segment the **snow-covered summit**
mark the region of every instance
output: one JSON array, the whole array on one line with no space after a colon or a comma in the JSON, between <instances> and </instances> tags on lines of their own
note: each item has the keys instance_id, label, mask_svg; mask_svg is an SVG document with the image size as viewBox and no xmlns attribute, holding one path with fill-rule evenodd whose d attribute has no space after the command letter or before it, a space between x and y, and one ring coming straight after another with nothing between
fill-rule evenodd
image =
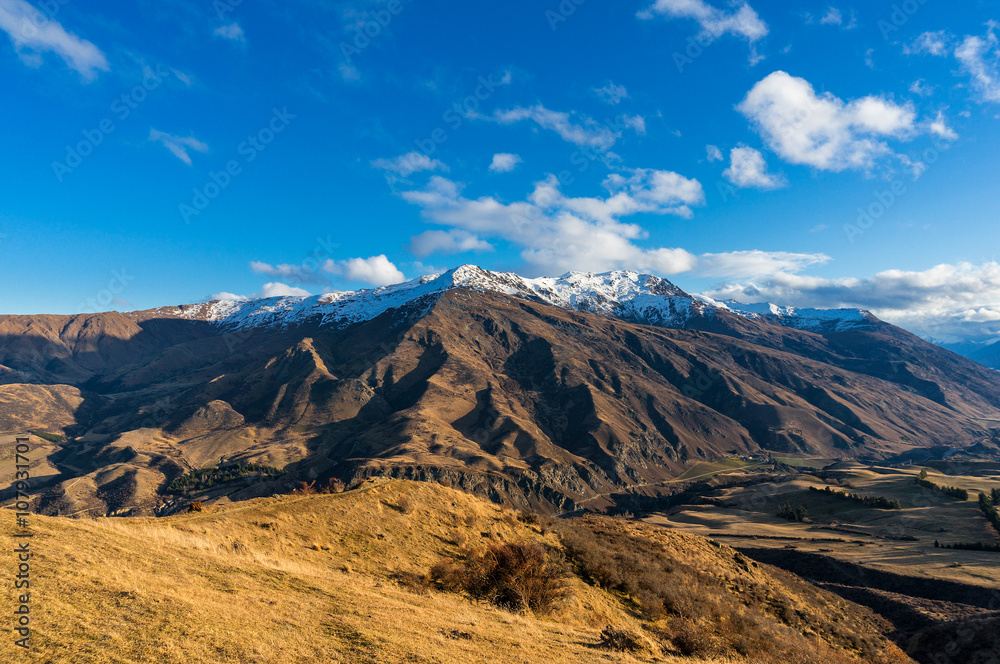
<instances>
[{"instance_id":1,"label":"snow-covered summit","mask_svg":"<svg viewBox=\"0 0 1000 664\"><path fill-rule=\"evenodd\" d=\"M772 305L742 305L732 302L716 302L706 298L694 298L670 282L654 275L622 270L602 273L570 272L559 277L525 278L514 273L489 271L473 265L465 265L448 271L381 288L326 293L314 296L295 296L212 302L184 307L176 314L182 317L210 321L229 329L260 327L284 327L307 322L337 328L372 319L392 309L407 307L428 307L446 292L457 289L490 291L570 309L659 326L681 327L694 317L711 317L721 310L747 317L808 329L867 321L865 313L849 310L825 311L776 307Z\"/></svg>"},{"instance_id":2,"label":"snow-covered summit","mask_svg":"<svg viewBox=\"0 0 1000 664\"><path fill-rule=\"evenodd\" d=\"M875 319L869 312L859 309L821 309L788 307L767 303L747 304L729 300L714 303L718 308L723 308L746 318L779 324L789 327L811 331L841 331L858 328L871 324Z\"/></svg>"}]
</instances>

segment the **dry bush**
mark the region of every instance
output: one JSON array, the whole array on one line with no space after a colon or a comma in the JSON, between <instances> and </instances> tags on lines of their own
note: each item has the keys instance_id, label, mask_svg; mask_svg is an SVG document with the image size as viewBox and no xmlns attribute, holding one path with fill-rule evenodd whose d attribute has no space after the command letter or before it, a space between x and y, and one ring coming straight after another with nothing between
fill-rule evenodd
<instances>
[{"instance_id":1,"label":"dry bush","mask_svg":"<svg viewBox=\"0 0 1000 664\"><path fill-rule=\"evenodd\" d=\"M807 628L827 635L836 647L859 654L867 662L891 662L893 653L884 652L874 634L863 637L819 610L809 617L799 613L789 595L803 589L794 585L778 585L777 580L750 574L735 575L720 564L726 553L712 554L670 551L654 539L631 533L624 524L608 520L570 519L557 525L563 545L577 572L586 580L616 594L657 624L652 630L667 647L689 657L752 657L761 662L796 662L800 664L831 664L852 661L826 644L807 640L801 633ZM738 566L744 556L732 558Z\"/></svg>"},{"instance_id":2,"label":"dry bush","mask_svg":"<svg viewBox=\"0 0 1000 664\"><path fill-rule=\"evenodd\" d=\"M622 652L637 652L646 650L647 648L644 638L639 634L628 629L618 628L609 625L601 632L601 638L600 647L611 650Z\"/></svg>"},{"instance_id":3,"label":"dry bush","mask_svg":"<svg viewBox=\"0 0 1000 664\"><path fill-rule=\"evenodd\" d=\"M475 599L484 600L500 607L519 612L530 610L540 613L549 613L566 594L565 579L569 572L559 555L536 543L496 543L465 552L463 558L443 560L432 567L430 577L440 588L454 592L463 591Z\"/></svg>"},{"instance_id":4,"label":"dry bush","mask_svg":"<svg viewBox=\"0 0 1000 664\"><path fill-rule=\"evenodd\" d=\"M188 507L187 512L200 512L204 511L204 507L200 501L196 501L191 503Z\"/></svg>"},{"instance_id":5,"label":"dry bush","mask_svg":"<svg viewBox=\"0 0 1000 664\"><path fill-rule=\"evenodd\" d=\"M403 494L397 502L397 507L400 512L404 514L411 514L416 508L415 502L411 496Z\"/></svg>"}]
</instances>

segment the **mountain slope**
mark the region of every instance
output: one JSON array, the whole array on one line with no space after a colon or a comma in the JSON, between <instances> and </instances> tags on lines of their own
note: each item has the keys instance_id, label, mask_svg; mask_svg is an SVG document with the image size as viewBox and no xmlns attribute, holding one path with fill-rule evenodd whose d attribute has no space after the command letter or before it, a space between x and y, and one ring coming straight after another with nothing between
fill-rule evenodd
<instances>
[{"instance_id":1,"label":"mountain slope","mask_svg":"<svg viewBox=\"0 0 1000 664\"><path fill-rule=\"evenodd\" d=\"M0 364L10 368L2 402L7 413L40 408L30 426L68 434L70 439L44 458L60 471L45 488L42 504L52 514L172 510L165 489L172 479L189 470L250 461L284 468L285 478L241 491L243 497L284 490L296 482L383 474L443 481L501 500L565 510L601 495L661 488L695 462L771 450L838 458L883 459L917 448L966 446L998 438L1000 383L995 373L865 314L809 315L823 324L801 324L802 314L764 316L702 302L657 277L620 273L531 280L464 267L443 275L364 293L201 305L89 317L0 317ZM10 430L29 426L28 418L7 415Z\"/></svg>"},{"instance_id":2,"label":"mountain slope","mask_svg":"<svg viewBox=\"0 0 1000 664\"><path fill-rule=\"evenodd\" d=\"M581 527L595 533L590 539L612 547L619 541L641 544L630 560L641 565L671 566L674 585L711 602L672 609L669 616L642 616L632 601L569 571L564 583L568 594L548 616L516 613L437 588L425 580L434 564L492 544L523 543L566 553L555 526L526 524L517 514L463 493L432 485L389 481L337 495L294 496L259 500L160 519L76 520L34 516L31 601L33 634L27 655L6 638L0 648L2 661L132 664L183 662L191 664L319 662L385 664L398 662L487 663L498 662L708 662L787 661L842 664L909 661L883 635L888 626L870 612L775 569L751 563L731 549L694 536L606 518L561 521L559 529ZM601 631L609 625L636 635L643 649L625 653L602 647ZM737 652L765 640L768 659ZM14 594L4 594L3 611L14 614ZM700 656L680 658L680 650Z\"/></svg>"}]
</instances>

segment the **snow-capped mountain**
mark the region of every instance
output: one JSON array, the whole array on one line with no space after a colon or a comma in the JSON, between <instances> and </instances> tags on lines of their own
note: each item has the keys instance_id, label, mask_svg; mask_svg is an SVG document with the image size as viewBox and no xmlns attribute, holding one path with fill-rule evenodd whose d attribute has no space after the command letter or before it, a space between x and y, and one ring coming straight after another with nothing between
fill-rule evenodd
<instances>
[{"instance_id":1,"label":"snow-capped mountain","mask_svg":"<svg viewBox=\"0 0 1000 664\"><path fill-rule=\"evenodd\" d=\"M842 331L866 326L877 320L870 312L858 309L822 309L785 307L769 303L747 304L729 300L713 303L719 308L724 308L746 318L774 323L809 331L821 332Z\"/></svg>"},{"instance_id":2,"label":"snow-capped mountain","mask_svg":"<svg viewBox=\"0 0 1000 664\"><path fill-rule=\"evenodd\" d=\"M211 321L225 328L241 329L265 326L285 327L309 321L337 328L373 319L389 310L410 307L429 306L445 293L455 289L490 291L570 309L661 327L682 327L693 318L708 318L723 310L746 318L812 331L827 331L854 328L876 320L869 313L858 310L834 310L798 309L768 304L740 304L732 301L722 302L690 295L662 277L630 271L615 271L600 273L571 272L559 277L524 278L514 273L492 272L470 264L448 271L381 288L329 293L313 296L295 296L233 301L217 301L181 307L175 316Z\"/></svg>"}]
</instances>

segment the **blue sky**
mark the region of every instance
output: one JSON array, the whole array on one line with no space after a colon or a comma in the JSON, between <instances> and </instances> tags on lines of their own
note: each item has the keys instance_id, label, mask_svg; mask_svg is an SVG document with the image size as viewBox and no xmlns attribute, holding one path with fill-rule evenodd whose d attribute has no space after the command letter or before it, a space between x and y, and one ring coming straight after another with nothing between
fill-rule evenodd
<instances>
[{"instance_id":1,"label":"blue sky","mask_svg":"<svg viewBox=\"0 0 1000 664\"><path fill-rule=\"evenodd\" d=\"M385 284L466 263L533 276L627 268L655 272L696 293L801 306L859 306L934 338L993 339L1000 329L1000 225L1000 76L996 3L877 2L857 3L698 0L422 2L418 0L152 1L0 0L0 74L7 92L0 107L0 243L5 261L2 313L53 313L144 308L224 297L323 292Z\"/></svg>"}]
</instances>

